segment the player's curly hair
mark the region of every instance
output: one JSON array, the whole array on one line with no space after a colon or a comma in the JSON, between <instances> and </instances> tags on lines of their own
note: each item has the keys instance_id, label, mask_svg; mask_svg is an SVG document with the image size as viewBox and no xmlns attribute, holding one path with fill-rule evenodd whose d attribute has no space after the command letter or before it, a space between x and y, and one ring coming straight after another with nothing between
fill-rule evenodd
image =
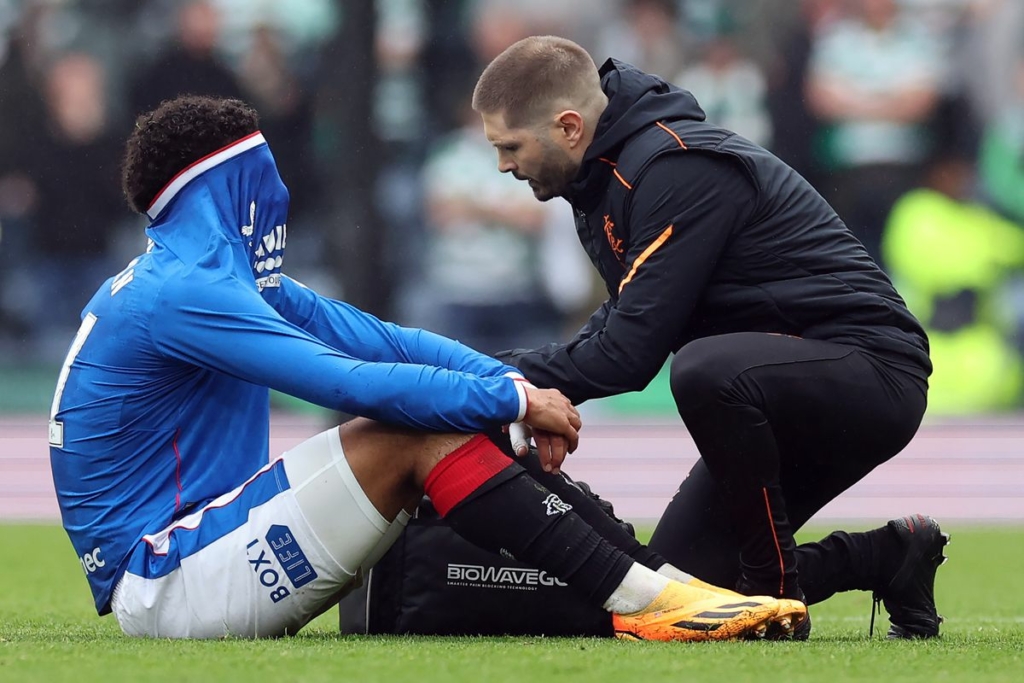
<instances>
[{"instance_id":1,"label":"player's curly hair","mask_svg":"<svg viewBox=\"0 0 1024 683\"><path fill-rule=\"evenodd\" d=\"M122 170L122 189L130 208L137 213L144 213L164 186L180 171L196 161L258 130L259 119L256 111L241 100L192 95L184 95L161 103L156 109L142 114L136 120L134 128L127 141Z\"/></svg>"}]
</instances>

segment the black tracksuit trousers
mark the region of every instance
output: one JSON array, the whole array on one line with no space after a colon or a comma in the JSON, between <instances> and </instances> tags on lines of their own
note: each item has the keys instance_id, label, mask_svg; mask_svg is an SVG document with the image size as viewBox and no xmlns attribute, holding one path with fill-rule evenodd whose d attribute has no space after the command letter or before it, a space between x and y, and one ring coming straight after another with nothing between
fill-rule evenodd
<instances>
[{"instance_id":1,"label":"black tracksuit trousers","mask_svg":"<svg viewBox=\"0 0 1024 683\"><path fill-rule=\"evenodd\" d=\"M839 531L818 542L797 547L792 535L820 509L876 467L901 451L916 433L926 407L927 379L922 371L898 359L888 360L853 346L765 333L736 333L694 340L677 352L671 367L671 385L677 407L702 456L669 504L649 545L674 565L706 581L746 593L805 598L810 605L843 590L875 588L892 563L893 538L885 534L849 534Z\"/></svg>"}]
</instances>

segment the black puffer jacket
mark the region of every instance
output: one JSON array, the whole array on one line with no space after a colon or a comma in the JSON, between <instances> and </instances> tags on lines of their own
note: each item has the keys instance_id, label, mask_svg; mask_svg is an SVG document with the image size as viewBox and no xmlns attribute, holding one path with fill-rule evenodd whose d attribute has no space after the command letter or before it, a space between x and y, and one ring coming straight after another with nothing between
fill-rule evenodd
<instances>
[{"instance_id":1,"label":"black puffer jacket","mask_svg":"<svg viewBox=\"0 0 1024 683\"><path fill-rule=\"evenodd\" d=\"M670 354L695 338L744 331L781 333L859 346L924 378L931 372L926 335L890 282L825 200L798 174L771 153L733 133L703 122L705 115L690 93L612 59L601 68L602 86L610 99L570 193L580 240L605 281L610 297L570 343L499 354L538 386L558 388L575 402L641 389L651 381Z\"/></svg>"}]
</instances>

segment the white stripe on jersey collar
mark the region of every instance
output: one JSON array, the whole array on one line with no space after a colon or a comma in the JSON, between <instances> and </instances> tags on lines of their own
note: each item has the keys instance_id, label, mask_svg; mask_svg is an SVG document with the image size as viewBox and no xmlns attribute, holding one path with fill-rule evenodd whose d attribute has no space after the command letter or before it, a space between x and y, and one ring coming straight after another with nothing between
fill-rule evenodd
<instances>
[{"instance_id":1,"label":"white stripe on jersey collar","mask_svg":"<svg viewBox=\"0 0 1024 683\"><path fill-rule=\"evenodd\" d=\"M150 220L154 220L171 201L182 188L201 174L242 153L265 143L265 139L259 130L198 160L181 171L171 179L157 195L146 212Z\"/></svg>"}]
</instances>

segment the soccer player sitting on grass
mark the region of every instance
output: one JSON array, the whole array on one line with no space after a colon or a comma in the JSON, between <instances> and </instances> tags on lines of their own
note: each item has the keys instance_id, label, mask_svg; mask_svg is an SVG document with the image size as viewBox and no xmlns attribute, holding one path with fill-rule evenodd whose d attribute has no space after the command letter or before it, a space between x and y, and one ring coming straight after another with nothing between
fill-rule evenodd
<instances>
[{"instance_id":1,"label":"soccer player sitting on grass","mask_svg":"<svg viewBox=\"0 0 1024 683\"><path fill-rule=\"evenodd\" d=\"M63 522L89 581L99 614L112 612L128 635L162 637L277 636L294 633L332 604L358 571L373 564L395 540L424 491L458 534L488 549L505 551L563 580L593 603L610 611L616 631L623 637L666 640L732 639L768 633L789 634L807 614L800 602L722 594L695 581L690 586L651 570L666 564L618 528L579 491L563 498L540 484L480 432L520 421L533 429L545 468L554 472L578 443L579 415L561 392L534 388L509 367L441 336L385 323L344 303L324 298L281 273L289 199L253 110L240 101L189 96L170 101L139 117L128 141L122 176L128 204L150 217L148 250L103 284L86 307L57 383L49 424L52 469ZM268 464L269 388L361 417L313 437ZM587 520L610 529L601 536Z\"/></svg>"}]
</instances>

